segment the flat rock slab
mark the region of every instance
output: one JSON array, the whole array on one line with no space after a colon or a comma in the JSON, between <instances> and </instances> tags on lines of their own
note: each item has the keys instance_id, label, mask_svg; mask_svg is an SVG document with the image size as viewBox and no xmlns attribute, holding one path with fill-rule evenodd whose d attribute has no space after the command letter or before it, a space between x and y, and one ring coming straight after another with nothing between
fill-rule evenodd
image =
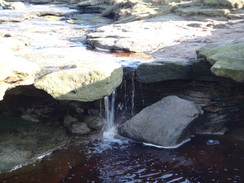
<instances>
[{"instance_id":1,"label":"flat rock slab","mask_svg":"<svg viewBox=\"0 0 244 183\"><path fill-rule=\"evenodd\" d=\"M189 139L192 132L192 128L197 120L198 116L203 113L200 106L190 101L178 98L177 96L169 96L164 98L158 102L144 109L139 113L129 120L124 123L120 126L119 131L121 135L125 136L137 141L148 143L165 147L169 148L172 147L176 147L183 143Z\"/></svg>"},{"instance_id":2,"label":"flat rock slab","mask_svg":"<svg viewBox=\"0 0 244 183\"><path fill-rule=\"evenodd\" d=\"M232 41L227 41L210 44L206 46L203 47L197 51L199 57L204 57L209 63L213 65L211 68L211 70L215 75L230 78L236 81L240 82L244 82L244 51L243 53L244 47L244 39L240 39Z\"/></svg>"},{"instance_id":3,"label":"flat rock slab","mask_svg":"<svg viewBox=\"0 0 244 183\"><path fill-rule=\"evenodd\" d=\"M7 90L19 85L29 85L34 83L36 73L40 71L40 69L36 64L29 62L22 58L15 57L12 51L7 49L1 49L2 51L2 59L0 59L0 67L1 71L0 76L0 100L2 100L4 95L5 95L6 90Z\"/></svg>"},{"instance_id":4,"label":"flat rock slab","mask_svg":"<svg viewBox=\"0 0 244 183\"><path fill-rule=\"evenodd\" d=\"M151 51L160 48L164 46L171 46L185 40L209 35L211 31L199 31L199 28L188 27L187 25L194 22L186 21L181 21L175 20L169 21L166 19L163 21L152 20L150 21L137 21L129 23L123 24L115 24L104 26L99 28L94 32L87 34L87 43L92 46L111 50L123 50L133 52L138 52ZM188 29L188 31L184 30Z\"/></svg>"}]
</instances>

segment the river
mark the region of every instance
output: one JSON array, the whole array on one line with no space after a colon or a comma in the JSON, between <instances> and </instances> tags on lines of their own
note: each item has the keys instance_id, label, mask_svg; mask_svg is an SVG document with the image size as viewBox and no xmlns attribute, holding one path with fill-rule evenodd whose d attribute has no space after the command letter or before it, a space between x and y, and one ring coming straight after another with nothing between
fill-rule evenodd
<instances>
[{"instance_id":1,"label":"river","mask_svg":"<svg viewBox=\"0 0 244 183\"><path fill-rule=\"evenodd\" d=\"M116 183L120 182L133 183L141 182L145 183L168 182L194 183L196 182L203 183L216 182L223 183L227 182L240 183L244 181L243 152L243 140L241 132L231 126L230 131L227 135L223 136L203 135L205 136L192 136L191 140L179 148L171 149L158 148L131 141L120 137L116 138L108 132L105 136L90 142L77 142L63 146L33 163L27 165L7 173L0 174L0 182L7 183L27 183L31 182L35 183L39 182L44 183L81 183L90 182L97 183L101 182L106 183ZM27 4L25 9L21 10L0 10L0 19L9 22L0 24L0 30L14 34L22 34L23 38L32 38L28 50L33 52L45 49L73 48L78 49L88 58L103 57L120 63L124 65L129 65L133 66L140 62L140 57L122 53L112 54L99 50L88 49L84 44L84 37L86 32L93 29L99 25L89 22L82 24L70 24L67 20L51 20L50 12L59 12L60 16L69 13L76 12L76 10L72 10L61 5L56 6L44 5L33 5ZM115 127L110 123L114 121L114 107L107 107L107 118L110 124L108 131ZM25 15L30 17L38 12L46 15L38 18L35 16L26 19ZM87 14L83 16L85 20L95 15ZM132 110L133 108L133 96L132 98ZM53 66L50 62L48 66Z\"/></svg>"}]
</instances>

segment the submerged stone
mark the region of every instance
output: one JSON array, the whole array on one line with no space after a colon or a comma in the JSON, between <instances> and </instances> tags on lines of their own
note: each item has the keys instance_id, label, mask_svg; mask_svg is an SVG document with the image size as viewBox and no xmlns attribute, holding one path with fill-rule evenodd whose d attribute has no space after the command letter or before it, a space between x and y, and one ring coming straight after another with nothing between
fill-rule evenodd
<instances>
[{"instance_id":1,"label":"submerged stone","mask_svg":"<svg viewBox=\"0 0 244 183\"><path fill-rule=\"evenodd\" d=\"M134 140L151 144L165 147L169 148L178 146L188 140L193 131L192 129L196 123L199 115L204 114L200 106L190 101L178 98L177 96L169 96L164 98L158 102L144 109L139 113L129 120L124 123L119 127L119 131L121 135L128 137Z\"/></svg>"},{"instance_id":2,"label":"submerged stone","mask_svg":"<svg viewBox=\"0 0 244 183\"><path fill-rule=\"evenodd\" d=\"M0 115L0 148L0 165L0 173L6 172L12 170L13 170L32 162L45 155L52 152L54 150L63 145L68 141L68 138L62 129L53 129L50 127L45 126L38 123L34 123L14 118L10 117L11 116Z\"/></svg>"}]
</instances>

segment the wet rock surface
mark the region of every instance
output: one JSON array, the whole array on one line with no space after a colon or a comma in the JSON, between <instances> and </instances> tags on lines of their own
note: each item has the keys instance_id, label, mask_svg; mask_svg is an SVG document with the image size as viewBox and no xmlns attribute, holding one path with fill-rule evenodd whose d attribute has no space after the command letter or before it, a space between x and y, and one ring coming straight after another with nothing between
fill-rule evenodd
<instances>
[{"instance_id":1,"label":"wet rock surface","mask_svg":"<svg viewBox=\"0 0 244 183\"><path fill-rule=\"evenodd\" d=\"M43 125L22 120L15 118L10 118L5 115L0 115L0 135L1 139L0 142L0 146L5 148L1 148L0 153L0 171L1 173L15 169L19 168L24 165L31 163L35 161L39 158L49 153L68 142L68 138L62 129L53 129L47 126L43 126Z\"/></svg>"}]
</instances>

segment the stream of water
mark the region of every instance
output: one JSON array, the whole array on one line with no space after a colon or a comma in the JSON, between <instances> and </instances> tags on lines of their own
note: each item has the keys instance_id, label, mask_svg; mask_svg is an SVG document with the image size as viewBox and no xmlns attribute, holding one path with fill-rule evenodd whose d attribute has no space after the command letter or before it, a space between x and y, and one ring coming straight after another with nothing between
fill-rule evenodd
<instances>
[{"instance_id":1,"label":"stream of water","mask_svg":"<svg viewBox=\"0 0 244 183\"><path fill-rule=\"evenodd\" d=\"M0 174L0 183L27 183L31 182L35 183L39 182L44 183L84 183L88 182L99 183L116 183L120 182L133 183L141 182L144 183L174 182L189 183L193 182L206 183L213 182L226 183L230 182L235 183L240 183L244 182L243 152L243 141L237 138L238 134L238 129L236 129L225 136L204 136L192 137L191 141L176 149L162 149L148 146L118 137L116 130L115 118L114 114L118 107L127 110L126 106L119 104L115 107L116 101L116 91L112 95L104 98L106 126L103 134L103 138L87 143L80 143L70 144L63 147L46 156L42 159L8 173ZM35 33L35 41L31 48L36 49L51 47L57 48L61 46L75 47L80 44L79 39L71 39L60 39L59 35L49 33L47 34L40 31L43 26L51 27L60 26L71 27L79 30L89 25L74 25L59 21L48 22L41 20L34 20L32 19L24 24L36 29L38 24L40 30ZM17 23L0 24L0 29L7 31L15 31L19 33L26 30L21 23L23 14L27 12L43 10L51 7L44 5L37 5L39 6L28 5L26 9L19 12L11 10L0 10L0 19L16 19ZM125 63L125 57L117 57L109 55L111 59L118 60L123 64L134 64L138 62L138 58L134 59L129 59ZM135 85L132 80L130 103L131 115L134 115L134 93ZM66 8L53 6L47 11L58 11L67 12L76 11ZM107 55L107 53L95 52L84 48L83 45L82 51L97 54L96 56ZM43 43L44 36L47 42ZM21 19L19 23L17 19ZM127 95L124 99L127 100Z\"/></svg>"}]
</instances>

